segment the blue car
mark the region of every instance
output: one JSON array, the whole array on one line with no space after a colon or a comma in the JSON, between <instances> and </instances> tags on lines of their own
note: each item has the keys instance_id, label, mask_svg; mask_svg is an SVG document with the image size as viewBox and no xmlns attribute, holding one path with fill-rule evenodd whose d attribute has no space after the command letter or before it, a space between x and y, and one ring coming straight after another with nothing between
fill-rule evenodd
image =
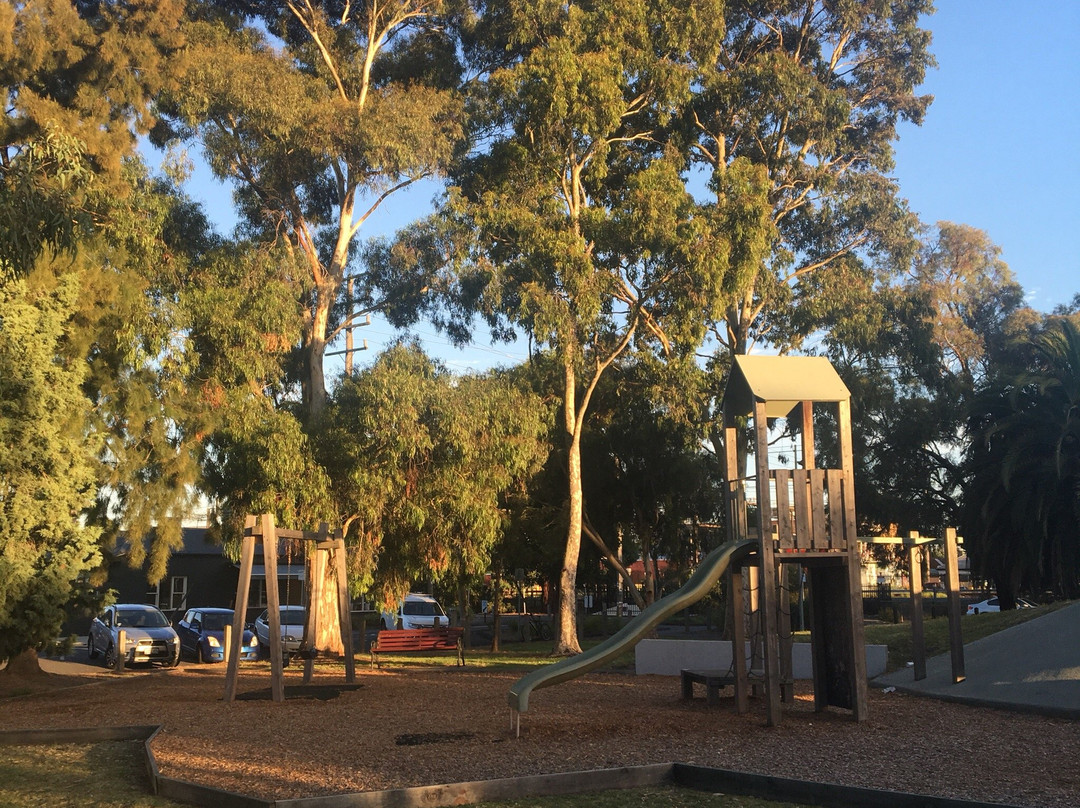
<instances>
[{"instance_id":1,"label":"blue car","mask_svg":"<svg viewBox=\"0 0 1080 808\"><path fill-rule=\"evenodd\" d=\"M225 608L192 608L187 611L184 616L176 625L176 631L180 640L180 653L191 655L198 663L211 662L220 662L224 660L225 627L232 624L234 617L233 610ZM240 656L241 661L256 660L258 656L258 644L253 632L245 628L243 634Z\"/></svg>"}]
</instances>

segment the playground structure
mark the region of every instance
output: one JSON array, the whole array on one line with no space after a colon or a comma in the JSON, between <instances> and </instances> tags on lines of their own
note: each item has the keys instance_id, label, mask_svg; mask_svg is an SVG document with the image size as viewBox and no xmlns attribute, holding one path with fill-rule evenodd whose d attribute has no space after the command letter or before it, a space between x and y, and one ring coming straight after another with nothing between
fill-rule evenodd
<instances>
[{"instance_id":1,"label":"playground structure","mask_svg":"<svg viewBox=\"0 0 1080 808\"><path fill-rule=\"evenodd\" d=\"M856 528L849 391L826 358L814 357L736 356L722 404L725 459L727 472L726 507L729 541L703 561L684 587L650 606L612 638L588 652L530 673L510 689L511 722L520 727L520 713L527 709L529 692L578 676L603 664L647 636L663 619L704 597L720 577L726 575L733 653L732 674L737 711L746 712L751 685L763 688L769 726L780 724L782 697L791 698L791 635L789 610L780 603L778 574L785 564L799 564L808 574L815 710L833 706L850 710L856 721L867 719L867 680L862 618L859 541ZM796 468L770 468L769 423L784 417L791 431L800 437ZM815 431L815 406L834 408L821 419L831 425L839 468L819 468ZM752 423L753 474L747 475L743 451L747 425ZM744 571L749 579L749 604L744 593ZM748 482L755 488L753 502L747 496ZM749 637L743 613L751 614ZM748 639L752 650L748 662L745 649Z\"/></svg>"},{"instance_id":2,"label":"playground structure","mask_svg":"<svg viewBox=\"0 0 1080 808\"><path fill-rule=\"evenodd\" d=\"M958 538L955 528L946 528L942 538L923 537L916 531L911 531L907 537L877 537L860 539L866 543L877 544L901 544L908 550L909 582L908 586L911 603L910 621L912 630L913 671L915 682L926 678L926 659L922 601L923 587L922 574L923 560L930 544L939 543L944 550L945 568L946 609L949 628L949 641L952 684L958 684L966 679L963 643L960 622L961 612L958 555Z\"/></svg>"},{"instance_id":3,"label":"playground structure","mask_svg":"<svg viewBox=\"0 0 1080 808\"><path fill-rule=\"evenodd\" d=\"M862 618L859 547L855 513L850 393L825 357L738 356L734 362L722 405L727 476L726 507L729 539L754 535L758 545L753 565L734 566L729 572L728 601L733 615L743 614L742 568L759 577L758 602L750 604L757 636L750 639L752 648L761 652L761 677L769 726L780 723L781 698L790 679L791 637L789 612L779 601L778 582L784 564L799 564L807 574L815 710L833 706L850 710L858 722L867 719L867 683ZM771 468L769 453L769 422L778 418L786 419L789 430L799 437L795 468ZM733 668L737 710L745 711L750 672L745 659L744 622L736 618L733 622ZM821 420L834 426L833 444L840 468L820 468L815 433L815 407L828 407ZM742 425L748 417L752 425L753 475L744 478L740 452ZM753 482L757 523L751 526L746 482Z\"/></svg>"},{"instance_id":4,"label":"playground structure","mask_svg":"<svg viewBox=\"0 0 1080 808\"><path fill-rule=\"evenodd\" d=\"M315 638L319 636L319 604L324 595L324 571L332 565L336 576L336 600L344 654L346 683L355 682L355 663L352 645L351 620L345 566L345 546L340 530L331 534L326 523L322 523L318 532L284 529L277 529L272 513L259 516L247 515L245 522L233 622L230 635L225 636L227 664L224 701L231 702L235 698L239 656L257 542L262 544L265 572L269 634L271 638L280 637L280 600L278 584L278 544L281 539L303 541L307 543L305 555L305 605L306 621L300 656L305 658L304 683L310 682L314 657L317 651ZM283 651L281 642L270 641L269 651L271 666L271 697L273 701L284 701Z\"/></svg>"}]
</instances>

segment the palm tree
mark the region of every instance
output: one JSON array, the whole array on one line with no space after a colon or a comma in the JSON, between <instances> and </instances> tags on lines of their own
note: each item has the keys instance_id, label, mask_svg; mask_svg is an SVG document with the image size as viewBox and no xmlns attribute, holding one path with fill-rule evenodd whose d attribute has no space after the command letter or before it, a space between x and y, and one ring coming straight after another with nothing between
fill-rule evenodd
<instances>
[{"instance_id":1,"label":"palm tree","mask_svg":"<svg viewBox=\"0 0 1080 808\"><path fill-rule=\"evenodd\" d=\"M1080 326L1075 319L1055 318L1026 348L1028 370L1004 382L990 382L975 403L969 421L972 437L968 455L969 483L965 497L963 529L976 572L995 583L1006 609L1021 591L1036 592L1048 589L1060 598L1080 596Z\"/></svg>"}]
</instances>

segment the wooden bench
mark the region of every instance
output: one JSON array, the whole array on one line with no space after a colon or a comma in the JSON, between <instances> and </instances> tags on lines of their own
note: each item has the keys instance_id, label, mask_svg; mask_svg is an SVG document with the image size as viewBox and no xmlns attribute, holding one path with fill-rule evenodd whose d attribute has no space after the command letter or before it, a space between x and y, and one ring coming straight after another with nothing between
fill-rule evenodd
<instances>
[{"instance_id":1,"label":"wooden bench","mask_svg":"<svg viewBox=\"0 0 1080 808\"><path fill-rule=\"evenodd\" d=\"M450 651L457 652L457 665L465 666L463 636L463 627L455 627L441 626L429 628L380 630L375 641L370 648L371 662L372 667L381 666L379 659L380 654L424 653Z\"/></svg>"},{"instance_id":2,"label":"wooden bench","mask_svg":"<svg viewBox=\"0 0 1080 808\"><path fill-rule=\"evenodd\" d=\"M686 700L693 699L693 684L698 683L706 685L706 698L709 705L719 704L719 694L721 689L727 686L734 686L735 682L734 670L728 669L721 670L716 669L681 669L682 698ZM784 703L791 703L793 699L793 679L781 677L780 684ZM748 672L747 680L757 696L757 689L764 680L764 671L754 669Z\"/></svg>"},{"instance_id":3,"label":"wooden bench","mask_svg":"<svg viewBox=\"0 0 1080 808\"><path fill-rule=\"evenodd\" d=\"M688 700L693 698L693 683L700 683L706 685L706 698L709 705L719 704L719 695L720 689L726 686L733 686L735 682L734 672L728 669L720 670L701 670L681 669L682 698Z\"/></svg>"}]
</instances>

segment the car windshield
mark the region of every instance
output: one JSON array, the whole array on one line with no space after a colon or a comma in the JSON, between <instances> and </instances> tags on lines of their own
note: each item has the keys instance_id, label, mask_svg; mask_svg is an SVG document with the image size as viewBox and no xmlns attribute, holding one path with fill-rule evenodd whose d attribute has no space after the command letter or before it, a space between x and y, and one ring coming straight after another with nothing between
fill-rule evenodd
<instances>
[{"instance_id":1,"label":"car windshield","mask_svg":"<svg viewBox=\"0 0 1080 808\"><path fill-rule=\"evenodd\" d=\"M169 625L168 621L161 612L154 610L122 610L117 612L116 619L116 625L123 627L154 628L161 628Z\"/></svg>"},{"instance_id":2,"label":"car windshield","mask_svg":"<svg viewBox=\"0 0 1080 808\"><path fill-rule=\"evenodd\" d=\"M233 612L222 613L218 612L216 613L207 613L203 615L202 625L203 629L209 631L222 631L232 622L233 616Z\"/></svg>"},{"instance_id":3,"label":"car windshield","mask_svg":"<svg viewBox=\"0 0 1080 808\"><path fill-rule=\"evenodd\" d=\"M440 607L435 603L427 601L406 601L403 605L403 614L414 616L427 616L442 615L443 613Z\"/></svg>"},{"instance_id":4,"label":"car windshield","mask_svg":"<svg viewBox=\"0 0 1080 808\"><path fill-rule=\"evenodd\" d=\"M280 613L280 621L282 625L304 625L306 621L305 613L304 609L282 609Z\"/></svg>"}]
</instances>

